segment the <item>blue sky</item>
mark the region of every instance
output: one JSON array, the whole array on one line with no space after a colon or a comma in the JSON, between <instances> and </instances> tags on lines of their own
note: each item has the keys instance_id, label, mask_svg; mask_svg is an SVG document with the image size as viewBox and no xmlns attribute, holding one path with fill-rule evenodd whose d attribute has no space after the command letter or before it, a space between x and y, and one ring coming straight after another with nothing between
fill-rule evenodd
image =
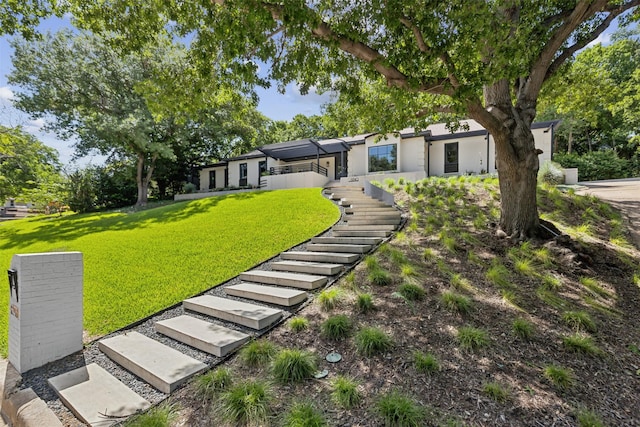
<instances>
[{"instance_id":1,"label":"blue sky","mask_svg":"<svg viewBox=\"0 0 640 427\"><path fill-rule=\"evenodd\" d=\"M7 126L21 126L46 144L56 149L59 153L61 162L66 165L70 162L73 153L72 142L60 140L53 134L45 133L41 129L44 124L43 119L35 120L12 107L11 100L13 93L16 89L8 85L6 76L11 72L11 55L12 51L9 45L9 37L4 36L0 38L0 124ZM268 90L262 89L257 90L260 100L258 108L265 116L275 120L289 120L297 114L311 115L320 113L320 106L329 101L329 94L320 95L312 91L306 95L301 95L297 87L290 85L286 88L286 94L280 94L274 86ZM41 31L55 31L62 27L71 26L69 20L64 18L52 18L47 20L39 27ZM608 43L611 35L617 27L616 23L594 42ZM86 157L78 161L79 164L96 163L102 163L103 158L99 156Z\"/></svg>"}]
</instances>

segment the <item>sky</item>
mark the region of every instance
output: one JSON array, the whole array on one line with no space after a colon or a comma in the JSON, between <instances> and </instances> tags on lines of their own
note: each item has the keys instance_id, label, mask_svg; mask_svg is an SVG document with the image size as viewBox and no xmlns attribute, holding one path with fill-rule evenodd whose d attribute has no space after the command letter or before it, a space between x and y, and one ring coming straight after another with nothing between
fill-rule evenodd
<instances>
[{"instance_id":1,"label":"sky","mask_svg":"<svg viewBox=\"0 0 640 427\"><path fill-rule=\"evenodd\" d=\"M55 134L47 133L41 129L45 124L43 119L34 120L28 115L12 107L11 102L14 92L19 89L8 85L7 76L11 70L11 58L12 50L9 44L10 36L1 36L0 41L0 125L9 126L20 126L28 132L36 136L39 140L58 151L60 159L63 165L71 164L73 153L73 141L66 141L58 139ZM319 114L321 106L330 100L329 94L318 94L312 91L306 95L301 95L296 85L288 85L284 94L280 94L274 84L270 89L264 89L260 88L256 91L260 100L258 108L264 115L274 120L291 120L296 114L310 115ZM42 23L39 28L42 31L55 31L63 27L72 27L68 18L50 18ZM104 158L100 156L89 156L78 160L75 165L98 164L103 162ZM615 23L592 44L601 43L608 44L611 35L617 27Z\"/></svg>"}]
</instances>

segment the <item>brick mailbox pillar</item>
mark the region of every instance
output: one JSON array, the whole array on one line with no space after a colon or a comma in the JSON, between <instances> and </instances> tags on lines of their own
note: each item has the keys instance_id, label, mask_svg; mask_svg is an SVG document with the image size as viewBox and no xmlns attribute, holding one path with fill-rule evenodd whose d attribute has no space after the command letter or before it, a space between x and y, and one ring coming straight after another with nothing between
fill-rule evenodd
<instances>
[{"instance_id":1,"label":"brick mailbox pillar","mask_svg":"<svg viewBox=\"0 0 640 427\"><path fill-rule=\"evenodd\" d=\"M9 360L18 372L22 373L59 359L82 349L83 321L83 258L80 252L25 254L14 255L8 273L10 298L9 317Z\"/></svg>"}]
</instances>

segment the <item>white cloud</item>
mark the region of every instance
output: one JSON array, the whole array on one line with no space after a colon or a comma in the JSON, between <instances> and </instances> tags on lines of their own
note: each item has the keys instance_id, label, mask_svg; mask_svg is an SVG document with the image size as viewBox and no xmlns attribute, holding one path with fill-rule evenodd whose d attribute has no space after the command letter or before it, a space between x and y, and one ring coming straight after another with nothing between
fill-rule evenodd
<instances>
[{"instance_id":1,"label":"white cloud","mask_svg":"<svg viewBox=\"0 0 640 427\"><path fill-rule=\"evenodd\" d=\"M605 46L611 43L611 37L612 33L610 32L603 32L593 41L587 45L587 49L594 46L598 44L601 44Z\"/></svg>"},{"instance_id":2,"label":"white cloud","mask_svg":"<svg viewBox=\"0 0 640 427\"><path fill-rule=\"evenodd\" d=\"M0 101L11 101L14 97L14 92L7 86L3 86L1 87L0 88Z\"/></svg>"},{"instance_id":3,"label":"white cloud","mask_svg":"<svg viewBox=\"0 0 640 427\"><path fill-rule=\"evenodd\" d=\"M41 118L33 120L29 120L26 125L26 128L28 131L33 133L41 131L45 124L45 120Z\"/></svg>"}]
</instances>

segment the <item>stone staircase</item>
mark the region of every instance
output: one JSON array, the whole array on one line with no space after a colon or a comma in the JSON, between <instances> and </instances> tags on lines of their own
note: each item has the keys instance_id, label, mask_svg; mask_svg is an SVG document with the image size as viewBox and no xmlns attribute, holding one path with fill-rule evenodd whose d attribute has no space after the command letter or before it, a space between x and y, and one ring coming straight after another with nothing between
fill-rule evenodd
<instances>
[{"instance_id":1,"label":"stone staircase","mask_svg":"<svg viewBox=\"0 0 640 427\"><path fill-rule=\"evenodd\" d=\"M210 365L179 350L180 345L186 345L220 361L252 338L261 335L297 311L313 292L332 283L344 272L391 234L401 222L401 213L394 208L364 195L362 188L348 187L332 187L323 191L343 209L342 219L321 237L315 237L297 249L284 252L272 260L254 269L242 273L236 278L201 295L186 299L173 317L153 320L153 331L140 333L134 327L107 337L97 343L98 349L120 367L165 394L169 394L191 377L208 369ZM109 426L138 411L148 408L152 404L95 363L91 363L74 370L49 378L48 383L64 404L83 422L92 426Z\"/></svg>"}]
</instances>

